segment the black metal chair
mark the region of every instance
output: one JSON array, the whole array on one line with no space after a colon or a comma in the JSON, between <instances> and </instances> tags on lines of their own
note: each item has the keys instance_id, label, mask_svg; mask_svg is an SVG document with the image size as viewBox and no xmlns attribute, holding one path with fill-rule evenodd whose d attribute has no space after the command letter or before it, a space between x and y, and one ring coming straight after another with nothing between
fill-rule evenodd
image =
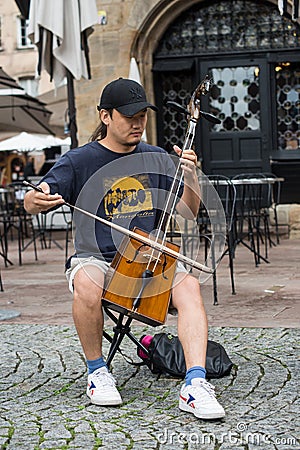
<instances>
[{"instance_id":1,"label":"black metal chair","mask_svg":"<svg viewBox=\"0 0 300 450\"><path fill-rule=\"evenodd\" d=\"M274 182L270 184L270 207L269 207L273 213L273 217L275 228L276 243L279 244L280 242L279 224L278 217L278 207L280 203L281 187L282 181L273 173L268 172L264 172L263 175L264 176L268 179L273 180Z\"/></svg>"},{"instance_id":2,"label":"black metal chair","mask_svg":"<svg viewBox=\"0 0 300 450\"><path fill-rule=\"evenodd\" d=\"M6 267L9 265L13 265L13 263L9 260L8 255L8 237L7 232L10 221L9 197L10 192L8 188L2 187L0 191L0 226L1 224L0 233L0 245L1 249L0 254L3 258L5 266Z\"/></svg>"},{"instance_id":3,"label":"black metal chair","mask_svg":"<svg viewBox=\"0 0 300 450\"><path fill-rule=\"evenodd\" d=\"M65 233L65 240L64 238L65 246L65 261L67 261L69 256L69 252L70 234L72 230L72 213L69 208L62 205L60 208L52 212L51 217L50 223L48 231L49 237L48 243L50 249L53 241L59 248L62 248L60 244L53 238L53 232L55 229L55 220L58 216L62 219L60 222L59 229L63 229Z\"/></svg>"},{"instance_id":4,"label":"black metal chair","mask_svg":"<svg viewBox=\"0 0 300 450\"><path fill-rule=\"evenodd\" d=\"M120 346L124 338L127 337L134 343L137 349L143 351L147 355L149 354L148 349L144 347L137 337L132 333L131 329L132 317L126 315L122 313L118 313L110 309L109 306L103 306L103 309L108 318L111 320L114 325L113 328L113 335L111 336L108 332L104 330L103 333L104 338L110 343L110 345L106 359L106 363L109 368L113 359L116 353L118 352L124 356ZM126 355L126 359L128 358Z\"/></svg>"},{"instance_id":5,"label":"black metal chair","mask_svg":"<svg viewBox=\"0 0 300 450\"><path fill-rule=\"evenodd\" d=\"M207 190L205 188L205 182L202 186L202 204L198 214L198 224L200 232L200 238L204 240L205 250L205 258L206 260L210 251L211 265L214 269L213 276L214 305L218 305L217 274L217 266L227 254L229 258L229 262L231 289L233 295L237 292L235 291L234 270L234 226L235 212L236 192L235 187L227 176L219 175L209 175L204 178L214 187ZM217 211L220 207L224 211ZM224 219L227 222L223 223Z\"/></svg>"},{"instance_id":6,"label":"black metal chair","mask_svg":"<svg viewBox=\"0 0 300 450\"><path fill-rule=\"evenodd\" d=\"M14 240L17 234L18 248L18 253L19 265L22 265L22 254L32 243L35 257L37 261L36 233L33 222L33 218L32 215L27 213L24 207L24 197L27 189L22 186L24 185L15 183L6 187L1 200L1 213L0 218L3 227L2 234L3 245L2 248L6 265L12 263L8 257L9 247L7 242Z\"/></svg>"},{"instance_id":7,"label":"black metal chair","mask_svg":"<svg viewBox=\"0 0 300 450\"><path fill-rule=\"evenodd\" d=\"M237 193L236 210L236 244L241 244L248 248L253 253L254 257L255 265L259 265L261 261L268 263L268 248L275 244L271 239L269 223L269 208L272 204L270 183L263 173L243 173L232 178L232 181L235 185ZM264 255L262 254L261 243L264 247Z\"/></svg>"}]
</instances>

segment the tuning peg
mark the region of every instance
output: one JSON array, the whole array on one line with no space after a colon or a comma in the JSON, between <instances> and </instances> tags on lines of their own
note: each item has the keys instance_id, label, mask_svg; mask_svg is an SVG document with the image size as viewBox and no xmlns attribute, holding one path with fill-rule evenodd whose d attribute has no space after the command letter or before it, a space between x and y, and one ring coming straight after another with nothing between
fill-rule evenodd
<instances>
[{"instance_id":1,"label":"tuning peg","mask_svg":"<svg viewBox=\"0 0 300 450\"><path fill-rule=\"evenodd\" d=\"M166 104L167 106L171 106L170 107L178 112L182 113L186 115L189 115L189 113L187 109L181 105L176 102L172 101L167 101Z\"/></svg>"},{"instance_id":2,"label":"tuning peg","mask_svg":"<svg viewBox=\"0 0 300 450\"><path fill-rule=\"evenodd\" d=\"M166 104L168 106L176 111L186 115L187 116L189 116L189 113L187 109L181 105L176 102L172 101L167 101ZM221 123L221 122L218 118L211 114L206 112L200 111L200 115L207 120L212 123L217 124Z\"/></svg>"},{"instance_id":3,"label":"tuning peg","mask_svg":"<svg viewBox=\"0 0 300 450\"><path fill-rule=\"evenodd\" d=\"M221 120L216 117L215 116L211 114L206 112L200 111L201 116L210 122L216 124L220 124L221 122Z\"/></svg>"}]
</instances>

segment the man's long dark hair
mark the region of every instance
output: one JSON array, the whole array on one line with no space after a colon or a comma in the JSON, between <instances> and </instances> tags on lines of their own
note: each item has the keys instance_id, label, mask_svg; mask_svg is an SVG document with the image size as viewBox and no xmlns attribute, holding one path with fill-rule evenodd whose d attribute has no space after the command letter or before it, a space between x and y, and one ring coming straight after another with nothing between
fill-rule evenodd
<instances>
[{"instance_id":1,"label":"man's long dark hair","mask_svg":"<svg viewBox=\"0 0 300 450\"><path fill-rule=\"evenodd\" d=\"M107 134L107 127L100 119L100 123L99 124L90 137L89 141L101 140L105 138ZM109 114L111 118L112 116L113 109L108 109Z\"/></svg>"}]
</instances>

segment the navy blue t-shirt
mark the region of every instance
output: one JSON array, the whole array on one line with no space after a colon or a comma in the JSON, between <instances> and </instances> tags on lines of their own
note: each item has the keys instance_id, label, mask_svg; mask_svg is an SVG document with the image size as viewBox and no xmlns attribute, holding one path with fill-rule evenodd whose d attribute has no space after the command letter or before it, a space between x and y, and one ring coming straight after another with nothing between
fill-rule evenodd
<instances>
[{"instance_id":1,"label":"navy blue t-shirt","mask_svg":"<svg viewBox=\"0 0 300 450\"><path fill-rule=\"evenodd\" d=\"M157 228L161 214L165 207L176 169L173 161L165 150L140 142L133 151L127 154L113 152L95 141L78 148L70 150L64 154L41 180L48 183L52 194L57 193L61 194L65 201L128 229L139 228L149 233ZM83 257L92 255L111 262L124 235L114 230L109 226L74 210L73 219L73 229L76 254Z\"/></svg>"}]
</instances>

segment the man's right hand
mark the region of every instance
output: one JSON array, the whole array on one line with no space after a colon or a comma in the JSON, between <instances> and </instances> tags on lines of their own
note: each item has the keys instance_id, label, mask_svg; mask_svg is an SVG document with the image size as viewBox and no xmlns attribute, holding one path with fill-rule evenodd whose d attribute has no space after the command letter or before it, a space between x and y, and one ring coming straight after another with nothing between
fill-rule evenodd
<instances>
[{"instance_id":1,"label":"man's right hand","mask_svg":"<svg viewBox=\"0 0 300 450\"><path fill-rule=\"evenodd\" d=\"M24 200L24 207L27 212L31 214L37 214L43 211L47 211L48 210L64 203L62 196L58 194L51 195L49 186L46 182L42 182L39 186L43 192L39 192L33 189L26 193Z\"/></svg>"}]
</instances>

